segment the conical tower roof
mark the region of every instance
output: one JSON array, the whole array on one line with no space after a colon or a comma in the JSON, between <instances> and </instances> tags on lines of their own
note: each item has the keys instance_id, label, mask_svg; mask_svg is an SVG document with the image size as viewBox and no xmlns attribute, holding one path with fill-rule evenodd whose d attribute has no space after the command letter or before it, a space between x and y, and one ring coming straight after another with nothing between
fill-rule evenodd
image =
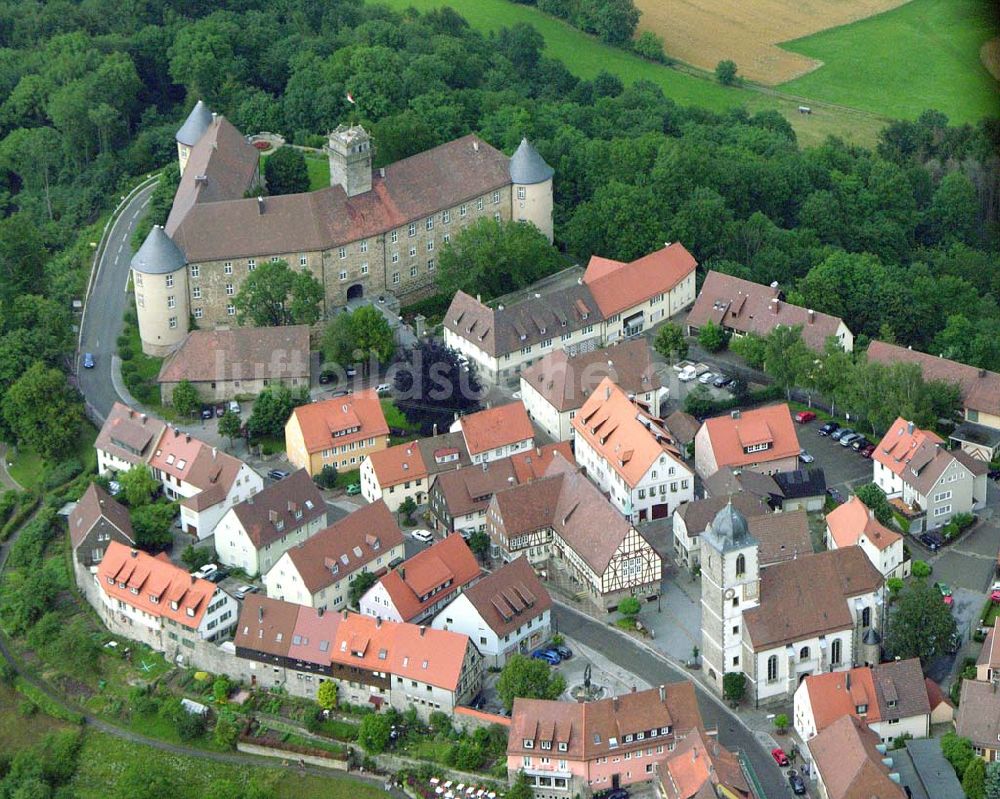
<instances>
[{"instance_id":1,"label":"conical tower roof","mask_svg":"<svg viewBox=\"0 0 1000 799\"><path fill-rule=\"evenodd\" d=\"M189 147L193 147L207 130L213 119L211 111L203 101L199 100L194 107L181 127L174 136L178 142Z\"/></svg>"},{"instance_id":2,"label":"conical tower roof","mask_svg":"<svg viewBox=\"0 0 1000 799\"><path fill-rule=\"evenodd\" d=\"M510 160L509 171L512 182L516 184L530 185L540 183L550 179L554 173L553 168L549 166L535 148L528 142L527 138L523 138L518 148Z\"/></svg>"},{"instance_id":3,"label":"conical tower roof","mask_svg":"<svg viewBox=\"0 0 1000 799\"><path fill-rule=\"evenodd\" d=\"M186 257L176 244L169 237L162 226L154 226L139 249L131 259L131 269L144 274L168 274L183 268L187 265Z\"/></svg>"},{"instance_id":4,"label":"conical tower roof","mask_svg":"<svg viewBox=\"0 0 1000 799\"><path fill-rule=\"evenodd\" d=\"M707 541L718 551L723 552L758 545L759 543L750 532L747 521L741 512L733 506L730 500L716 515L703 537Z\"/></svg>"}]
</instances>

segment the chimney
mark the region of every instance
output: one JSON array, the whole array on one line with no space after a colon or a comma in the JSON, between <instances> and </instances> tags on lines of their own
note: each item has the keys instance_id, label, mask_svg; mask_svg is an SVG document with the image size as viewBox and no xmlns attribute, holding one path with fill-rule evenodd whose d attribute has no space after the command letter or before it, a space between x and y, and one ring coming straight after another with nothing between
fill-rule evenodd
<instances>
[{"instance_id":1,"label":"chimney","mask_svg":"<svg viewBox=\"0 0 1000 799\"><path fill-rule=\"evenodd\" d=\"M186 443L190 443L191 438L190 434L185 434L185 441Z\"/></svg>"},{"instance_id":2,"label":"chimney","mask_svg":"<svg viewBox=\"0 0 1000 799\"><path fill-rule=\"evenodd\" d=\"M215 460L217 456L217 448L213 446L212 449L212 459Z\"/></svg>"},{"instance_id":3,"label":"chimney","mask_svg":"<svg viewBox=\"0 0 1000 799\"><path fill-rule=\"evenodd\" d=\"M385 168L380 166L379 170L379 174L381 178L385 178Z\"/></svg>"},{"instance_id":4,"label":"chimney","mask_svg":"<svg viewBox=\"0 0 1000 799\"><path fill-rule=\"evenodd\" d=\"M479 293L477 293L476 297L477 303L481 303L481 294Z\"/></svg>"},{"instance_id":5,"label":"chimney","mask_svg":"<svg viewBox=\"0 0 1000 799\"><path fill-rule=\"evenodd\" d=\"M347 609L344 609L342 613L342 618L346 621L349 617L349 613Z\"/></svg>"},{"instance_id":6,"label":"chimney","mask_svg":"<svg viewBox=\"0 0 1000 799\"><path fill-rule=\"evenodd\" d=\"M479 144L478 140L473 140L473 150L478 153L479 149Z\"/></svg>"},{"instance_id":7,"label":"chimney","mask_svg":"<svg viewBox=\"0 0 1000 799\"><path fill-rule=\"evenodd\" d=\"M258 622L261 623L263 622L264 613L264 609L262 605L258 607Z\"/></svg>"},{"instance_id":8,"label":"chimney","mask_svg":"<svg viewBox=\"0 0 1000 799\"><path fill-rule=\"evenodd\" d=\"M850 691L851 683L851 675L849 669L846 673L845 682L845 688Z\"/></svg>"},{"instance_id":9,"label":"chimney","mask_svg":"<svg viewBox=\"0 0 1000 799\"><path fill-rule=\"evenodd\" d=\"M143 424L145 424L148 418L148 416L145 412L140 415L140 419Z\"/></svg>"},{"instance_id":10,"label":"chimney","mask_svg":"<svg viewBox=\"0 0 1000 799\"><path fill-rule=\"evenodd\" d=\"M815 311L810 308L807 312L807 316L809 324L813 324L815 320Z\"/></svg>"},{"instance_id":11,"label":"chimney","mask_svg":"<svg viewBox=\"0 0 1000 799\"><path fill-rule=\"evenodd\" d=\"M320 606L317 610L317 616L318 618L322 618L324 614L325 610L325 608Z\"/></svg>"},{"instance_id":12,"label":"chimney","mask_svg":"<svg viewBox=\"0 0 1000 799\"><path fill-rule=\"evenodd\" d=\"M382 620L380 616L376 616L375 623L375 625L377 629L381 627Z\"/></svg>"},{"instance_id":13,"label":"chimney","mask_svg":"<svg viewBox=\"0 0 1000 799\"><path fill-rule=\"evenodd\" d=\"M660 684L659 689L659 698L661 703L664 703L666 700L666 694L665 685Z\"/></svg>"},{"instance_id":14,"label":"chimney","mask_svg":"<svg viewBox=\"0 0 1000 799\"><path fill-rule=\"evenodd\" d=\"M607 386L605 392L605 400L609 400L611 395L611 391L610 386Z\"/></svg>"},{"instance_id":15,"label":"chimney","mask_svg":"<svg viewBox=\"0 0 1000 799\"><path fill-rule=\"evenodd\" d=\"M424 637L427 628L426 625L420 625L419 630L419 635L420 637Z\"/></svg>"},{"instance_id":16,"label":"chimney","mask_svg":"<svg viewBox=\"0 0 1000 799\"><path fill-rule=\"evenodd\" d=\"M257 196L257 206L259 215L263 215L265 211L265 204L263 196Z\"/></svg>"},{"instance_id":17,"label":"chimney","mask_svg":"<svg viewBox=\"0 0 1000 799\"><path fill-rule=\"evenodd\" d=\"M131 549L130 552L130 557L133 558L137 558L137 550L135 549Z\"/></svg>"},{"instance_id":18,"label":"chimney","mask_svg":"<svg viewBox=\"0 0 1000 799\"><path fill-rule=\"evenodd\" d=\"M270 510L268 513L269 522L273 523L277 522L278 518L278 513L274 510Z\"/></svg>"},{"instance_id":19,"label":"chimney","mask_svg":"<svg viewBox=\"0 0 1000 799\"><path fill-rule=\"evenodd\" d=\"M911 421L907 423L907 430L908 434L912 435L913 434L915 429L915 424Z\"/></svg>"},{"instance_id":20,"label":"chimney","mask_svg":"<svg viewBox=\"0 0 1000 799\"><path fill-rule=\"evenodd\" d=\"M986 378L987 370L985 369L980 369L978 373L978 377L982 378Z\"/></svg>"},{"instance_id":21,"label":"chimney","mask_svg":"<svg viewBox=\"0 0 1000 799\"><path fill-rule=\"evenodd\" d=\"M400 566L398 570L399 572L400 578L405 581L405 567L401 566Z\"/></svg>"},{"instance_id":22,"label":"chimney","mask_svg":"<svg viewBox=\"0 0 1000 799\"><path fill-rule=\"evenodd\" d=\"M731 418L735 420L740 418L740 410L738 409L733 409L731 412Z\"/></svg>"},{"instance_id":23,"label":"chimney","mask_svg":"<svg viewBox=\"0 0 1000 799\"><path fill-rule=\"evenodd\" d=\"M776 297L770 300L769 308L772 314L777 314L779 310L780 306L780 300Z\"/></svg>"},{"instance_id":24,"label":"chimney","mask_svg":"<svg viewBox=\"0 0 1000 799\"><path fill-rule=\"evenodd\" d=\"M216 121L218 116L217 112L212 111L214 112L211 113L212 119L212 121L214 122Z\"/></svg>"},{"instance_id":25,"label":"chimney","mask_svg":"<svg viewBox=\"0 0 1000 799\"><path fill-rule=\"evenodd\" d=\"M135 413L133 409L129 408L128 411L129 418L133 418Z\"/></svg>"},{"instance_id":26,"label":"chimney","mask_svg":"<svg viewBox=\"0 0 1000 799\"><path fill-rule=\"evenodd\" d=\"M180 431L179 429L175 427L174 430L174 432L175 438L179 437L180 433Z\"/></svg>"},{"instance_id":27,"label":"chimney","mask_svg":"<svg viewBox=\"0 0 1000 799\"><path fill-rule=\"evenodd\" d=\"M435 422L432 427L432 435L436 437L438 434L438 430L437 423Z\"/></svg>"},{"instance_id":28,"label":"chimney","mask_svg":"<svg viewBox=\"0 0 1000 799\"><path fill-rule=\"evenodd\" d=\"M616 694L612 700L613 706L613 710L618 713L619 707L619 698Z\"/></svg>"}]
</instances>

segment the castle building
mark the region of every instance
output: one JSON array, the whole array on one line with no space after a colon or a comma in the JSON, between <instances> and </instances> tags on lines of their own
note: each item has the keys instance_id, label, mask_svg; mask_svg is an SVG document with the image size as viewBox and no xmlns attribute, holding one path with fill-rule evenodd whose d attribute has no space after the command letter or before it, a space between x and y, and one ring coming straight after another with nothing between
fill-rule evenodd
<instances>
[{"instance_id":1,"label":"castle building","mask_svg":"<svg viewBox=\"0 0 1000 799\"><path fill-rule=\"evenodd\" d=\"M440 248L462 229L480 218L531 222L552 241L552 169L525 139L510 158L472 134L375 170L372 164L375 144L362 126L340 126L329 135L325 151L330 163L330 186L317 191L271 197L254 195L262 183L258 151L231 123L199 102L176 135L181 179L166 226L153 229L131 263L143 352L165 356L185 338L192 318L201 329L236 324L235 298L245 278L263 262L283 260L293 268L311 272L324 288L324 312L358 298L389 293L405 298L433 287Z\"/></svg>"}]
</instances>

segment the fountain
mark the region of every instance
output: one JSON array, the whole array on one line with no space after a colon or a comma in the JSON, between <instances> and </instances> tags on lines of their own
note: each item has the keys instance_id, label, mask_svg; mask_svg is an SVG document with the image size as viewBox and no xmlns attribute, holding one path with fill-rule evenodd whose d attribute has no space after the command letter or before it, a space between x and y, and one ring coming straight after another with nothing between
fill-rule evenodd
<instances>
[{"instance_id":1,"label":"fountain","mask_svg":"<svg viewBox=\"0 0 1000 799\"><path fill-rule=\"evenodd\" d=\"M577 702L586 702L600 699L605 695L606 690L603 686L595 685L592 681L592 666L588 663L585 667L584 672L583 683L571 687L570 694Z\"/></svg>"}]
</instances>

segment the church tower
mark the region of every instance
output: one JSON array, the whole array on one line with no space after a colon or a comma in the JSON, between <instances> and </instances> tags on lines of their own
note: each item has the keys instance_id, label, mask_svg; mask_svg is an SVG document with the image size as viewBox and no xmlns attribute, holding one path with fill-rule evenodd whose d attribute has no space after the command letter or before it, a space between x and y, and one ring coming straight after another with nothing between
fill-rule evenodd
<instances>
[{"instance_id":1,"label":"church tower","mask_svg":"<svg viewBox=\"0 0 1000 799\"><path fill-rule=\"evenodd\" d=\"M545 235L550 243L553 241L553 192L552 179L554 171L527 139L523 138L518 148L510 159L509 172L512 184L512 220L531 222Z\"/></svg>"},{"instance_id":2,"label":"church tower","mask_svg":"<svg viewBox=\"0 0 1000 799\"><path fill-rule=\"evenodd\" d=\"M181 127L175 135L177 146L180 173L183 174L191 151L204 134L213 121L213 114L203 101L199 100L194 107Z\"/></svg>"},{"instance_id":3,"label":"church tower","mask_svg":"<svg viewBox=\"0 0 1000 799\"><path fill-rule=\"evenodd\" d=\"M745 517L729 503L717 513L709 528L701 537L702 615L702 656L705 673L721 695L724 673L746 671L742 645L742 616L744 611L759 605L759 586L760 578L758 558L759 542L750 534Z\"/></svg>"},{"instance_id":4,"label":"church tower","mask_svg":"<svg viewBox=\"0 0 1000 799\"><path fill-rule=\"evenodd\" d=\"M372 146L370 136L362 126L340 126L329 135L327 147L330 169L331 186L341 185L349 198L370 191L372 187Z\"/></svg>"}]
</instances>

